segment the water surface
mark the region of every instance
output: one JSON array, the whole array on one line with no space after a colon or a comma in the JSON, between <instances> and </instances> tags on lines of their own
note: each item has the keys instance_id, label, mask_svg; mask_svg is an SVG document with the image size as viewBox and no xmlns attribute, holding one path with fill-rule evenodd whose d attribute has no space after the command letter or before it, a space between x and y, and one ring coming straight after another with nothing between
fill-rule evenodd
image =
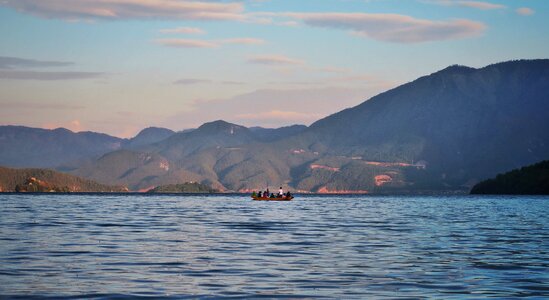
<instances>
[{"instance_id":1,"label":"water surface","mask_svg":"<svg viewBox=\"0 0 549 300\"><path fill-rule=\"evenodd\" d=\"M238 196L41 195L0 195L0 297L84 297L119 298L139 296L185 298L209 297L368 298L470 298L549 297L549 197L452 196L437 197L381 196L298 196L293 202L257 202Z\"/></svg>"}]
</instances>

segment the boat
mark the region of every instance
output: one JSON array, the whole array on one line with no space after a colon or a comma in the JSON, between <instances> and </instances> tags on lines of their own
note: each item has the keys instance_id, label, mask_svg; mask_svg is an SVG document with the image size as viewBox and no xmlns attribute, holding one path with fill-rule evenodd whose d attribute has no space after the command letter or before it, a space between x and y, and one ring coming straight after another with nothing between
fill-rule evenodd
<instances>
[{"instance_id":1,"label":"boat","mask_svg":"<svg viewBox=\"0 0 549 300\"><path fill-rule=\"evenodd\" d=\"M272 198L268 197L262 197L252 196L252 199L256 201L290 201L294 198L293 196L287 197L276 197Z\"/></svg>"}]
</instances>

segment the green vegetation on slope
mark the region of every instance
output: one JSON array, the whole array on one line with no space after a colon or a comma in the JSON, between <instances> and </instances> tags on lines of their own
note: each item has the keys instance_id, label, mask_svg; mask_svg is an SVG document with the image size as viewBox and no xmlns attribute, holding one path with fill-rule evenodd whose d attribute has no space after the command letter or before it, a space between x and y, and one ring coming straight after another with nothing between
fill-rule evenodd
<instances>
[{"instance_id":1,"label":"green vegetation on slope","mask_svg":"<svg viewBox=\"0 0 549 300\"><path fill-rule=\"evenodd\" d=\"M128 190L124 187L103 185L93 181L54 171L45 169L15 169L0 167L0 192L78 192L124 192Z\"/></svg>"},{"instance_id":2,"label":"green vegetation on slope","mask_svg":"<svg viewBox=\"0 0 549 300\"><path fill-rule=\"evenodd\" d=\"M488 194L537 195L549 195L549 159L536 164L511 171L504 174L497 175L496 178L487 180L475 185L471 191L471 194Z\"/></svg>"},{"instance_id":3,"label":"green vegetation on slope","mask_svg":"<svg viewBox=\"0 0 549 300\"><path fill-rule=\"evenodd\" d=\"M148 191L148 193L215 193L220 192L216 189L214 189L207 185L199 183L193 182L188 182L181 184L175 184L160 186L157 187Z\"/></svg>"}]
</instances>

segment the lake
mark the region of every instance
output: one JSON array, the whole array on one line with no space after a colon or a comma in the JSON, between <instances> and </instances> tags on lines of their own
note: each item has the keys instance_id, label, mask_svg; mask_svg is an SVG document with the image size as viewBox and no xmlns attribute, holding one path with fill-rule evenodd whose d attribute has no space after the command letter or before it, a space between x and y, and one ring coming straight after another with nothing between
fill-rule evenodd
<instances>
[{"instance_id":1,"label":"lake","mask_svg":"<svg viewBox=\"0 0 549 300\"><path fill-rule=\"evenodd\" d=\"M47 195L0 194L0 298L35 297L89 297L122 299L136 296L176 298L224 297L237 298L261 297L270 298L434 298L455 299L470 298L549 297L549 197L475 196L298 196L291 202L255 202L244 196L222 195L213 196L78 195Z\"/></svg>"}]
</instances>

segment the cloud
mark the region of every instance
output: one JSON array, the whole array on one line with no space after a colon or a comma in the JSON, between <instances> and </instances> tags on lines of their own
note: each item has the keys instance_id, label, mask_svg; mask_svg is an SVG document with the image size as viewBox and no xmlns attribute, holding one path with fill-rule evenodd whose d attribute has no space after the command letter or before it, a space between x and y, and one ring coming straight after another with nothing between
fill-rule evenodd
<instances>
[{"instance_id":1,"label":"cloud","mask_svg":"<svg viewBox=\"0 0 549 300\"><path fill-rule=\"evenodd\" d=\"M28 68L54 67L60 67L72 65L74 64L72 62L50 61L42 61L38 60L21 58L13 57L8 57L0 56L0 69Z\"/></svg>"},{"instance_id":2,"label":"cloud","mask_svg":"<svg viewBox=\"0 0 549 300\"><path fill-rule=\"evenodd\" d=\"M536 12L533 9L525 7L521 7L516 10L516 13L520 15L525 16L533 15Z\"/></svg>"},{"instance_id":3,"label":"cloud","mask_svg":"<svg viewBox=\"0 0 549 300\"><path fill-rule=\"evenodd\" d=\"M80 120L71 120L71 121L59 123L43 123L41 127L46 129L50 129L65 128L71 131L75 132L79 132L83 130L83 127Z\"/></svg>"},{"instance_id":4,"label":"cloud","mask_svg":"<svg viewBox=\"0 0 549 300\"><path fill-rule=\"evenodd\" d=\"M249 38L230 38L232 39L208 40L184 39L157 39L156 42L165 46L171 47L182 48L216 48L220 47L225 44L244 45L258 45L266 43L263 39Z\"/></svg>"},{"instance_id":5,"label":"cloud","mask_svg":"<svg viewBox=\"0 0 549 300\"><path fill-rule=\"evenodd\" d=\"M299 65L304 65L305 63L304 61L287 57L288 56L280 55L260 55L262 56L257 56L253 57L248 60L249 63L258 64L278 66Z\"/></svg>"},{"instance_id":6,"label":"cloud","mask_svg":"<svg viewBox=\"0 0 549 300\"><path fill-rule=\"evenodd\" d=\"M260 45L265 43L265 40L254 38L231 38L233 39L229 39L219 40L219 43L224 44L230 44L249 45Z\"/></svg>"},{"instance_id":7,"label":"cloud","mask_svg":"<svg viewBox=\"0 0 549 300\"><path fill-rule=\"evenodd\" d=\"M203 34L207 33L203 30L199 28L189 27L177 27L179 28L165 29L160 30L161 33L168 34Z\"/></svg>"},{"instance_id":8,"label":"cloud","mask_svg":"<svg viewBox=\"0 0 549 300\"><path fill-rule=\"evenodd\" d=\"M185 39L157 39L156 42L165 46L179 48L214 48L219 47L219 43L215 42L207 41L203 40Z\"/></svg>"},{"instance_id":9,"label":"cloud","mask_svg":"<svg viewBox=\"0 0 549 300\"><path fill-rule=\"evenodd\" d=\"M434 1L426 1L429 3L433 3L441 5L452 6L459 6L473 8L483 10L492 10L503 9L508 8L504 5L498 4L482 1L470 1L448 0L436 0Z\"/></svg>"},{"instance_id":10,"label":"cloud","mask_svg":"<svg viewBox=\"0 0 549 300\"><path fill-rule=\"evenodd\" d=\"M213 80L202 79L188 78L184 78L186 79L181 79L174 82L174 84L185 85L189 85L205 83L211 83L212 81Z\"/></svg>"},{"instance_id":11,"label":"cloud","mask_svg":"<svg viewBox=\"0 0 549 300\"><path fill-rule=\"evenodd\" d=\"M354 106L385 89L385 87L371 86L358 88L338 87L324 85L319 87L307 88L284 88L262 89L228 98L205 100L196 100L193 104L192 109L178 113L167 120L161 125L171 128L190 128L198 126L207 121L220 119L247 126L255 126L276 127L297 124L310 124L320 118L349 107Z\"/></svg>"},{"instance_id":12,"label":"cloud","mask_svg":"<svg viewBox=\"0 0 549 300\"><path fill-rule=\"evenodd\" d=\"M457 19L446 21L435 21L411 17L406 15L394 14L341 13L292 13L272 14L271 12L270 16L280 16L298 19L310 26L336 29L349 30L358 36L366 37L381 41L399 43L416 43L467 38L481 35L486 27L483 23L464 19Z\"/></svg>"},{"instance_id":13,"label":"cloud","mask_svg":"<svg viewBox=\"0 0 549 300\"><path fill-rule=\"evenodd\" d=\"M57 0L50 1L38 0L3 0L0 5L9 6L21 12L35 15L46 18L55 18L68 20L119 19L163 19L186 20L239 20L243 19L244 4L238 2L222 3L207 1L185 1L163 0Z\"/></svg>"},{"instance_id":14,"label":"cloud","mask_svg":"<svg viewBox=\"0 0 549 300\"><path fill-rule=\"evenodd\" d=\"M106 75L106 73L96 72L57 72L35 71L13 71L9 70L7 71L0 71L0 79L27 80L53 81L56 80L73 80L90 79L102 77Z\"/></svg>"},{"instance_id":15,"label":"cloud","mask_svg":"<svg viewBox=\"0 0 549 300\"><path fill-rule=\"evenodd\" d=\"M236 115L236 119L244 120L259 121L257 120L263 121L267 120L271 122L276 121L290 121L296 123L307 123L316 120L320 119L323 115L318 113L310 113L291 111L272 110L272 111L261 112L257 113L241 114Z\"/></svg>"},{"instance_id":16,"label":"cloud","mask_svg":"<svg viewBox=\"0 0 549 300\"><path fill-rule=\"evenodd\" d=\"M183 85L205 84L216 83L227 85L237 85L244 84L243 82L233 81L216 81L208 79L189 78L185 78L173 82L174 84Z\"/></svg>"},{"instance_id":17,"label":"cloud","mask_svg":"<svg viewBox=\"0 0 549 300\"><path fill-rule=\"evenodd\" d=\"M69 104L63 103L50 103L28 102L8 102L4 103L0 103L3 108L10 109L29 109L33 110L37 109L42 110L48 109L55 110L79 110L84 109L87 107L80 105Z\"/></svg>"}]
</instances>

